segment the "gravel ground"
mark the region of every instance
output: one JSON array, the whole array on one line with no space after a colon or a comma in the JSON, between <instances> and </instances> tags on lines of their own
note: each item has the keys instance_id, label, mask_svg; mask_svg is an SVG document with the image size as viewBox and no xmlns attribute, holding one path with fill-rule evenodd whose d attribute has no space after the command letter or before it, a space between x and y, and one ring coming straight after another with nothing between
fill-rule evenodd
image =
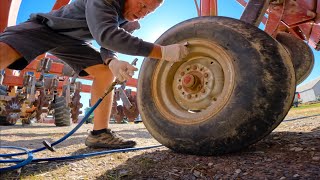
<instances>
[{"instance_id":1,"label":"gravel ground","mask_svg":"<svg viewBox=\"0 0 320 180\"><path fill-rule=\"evenodd\" d=\"M188 180L199 179L314 179L320 179L320 110L316 109L314 114L306 117L301 117L308 114L299 114L289 113L285 120L268 136L264 139L256 144L241 152L222 156L212 156L212 157L178 154L164 147L138 151L122 153L115 153L78 160L40 163L36 164L30 164L18 170L1 173L0 179L101 179L184 179ZM40 147L44 139L52 142L60 138L66 133L70 131L73 127L56 127L51 124L35 124L26 128L19 125L8 127L0 126L0 130L1 146L9 145L25 147L32 149ZM57 152L44 151L35 154L36 158L74 155L97 151L88 148L83 144L88 131L92 125L85 124L72 136L62 143L56 146ZM142 123L139 124L111 124L110 127L124 137L138 141L137 147L155 145L159 144L147 131ZM0 149L0 154L4 153L5 149Z\"/></svg>"}]
</instances>

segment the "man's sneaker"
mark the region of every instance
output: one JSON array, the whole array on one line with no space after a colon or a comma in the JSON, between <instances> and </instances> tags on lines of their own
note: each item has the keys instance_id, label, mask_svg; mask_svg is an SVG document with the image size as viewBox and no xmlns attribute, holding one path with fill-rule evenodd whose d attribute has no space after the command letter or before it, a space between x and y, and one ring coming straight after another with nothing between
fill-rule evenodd
<instances>
[{"instance_id":1,"label":"man's sneaker","mask_svg":"<svg viewBox=\"0 0 320 180\"><path fill-rule=\"evenodd\" d=\"M85 145L92 148L104 148L115 149L130 148L135 146L136 144L136 142L131 140L126 140L119 136L114 132L109 129L107 129L107 132L104 132L98 135L92 135L92 133L90 132L85 142Z\"/></svg>"}]
</instances>

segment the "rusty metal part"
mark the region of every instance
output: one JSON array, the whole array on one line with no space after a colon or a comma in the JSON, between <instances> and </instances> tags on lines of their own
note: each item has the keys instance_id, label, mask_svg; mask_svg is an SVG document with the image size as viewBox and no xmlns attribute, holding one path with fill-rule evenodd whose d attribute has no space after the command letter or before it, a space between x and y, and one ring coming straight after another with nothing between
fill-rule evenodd
<instances>
[{"instance_id":1,"label":"rusty metal part","mask_svg":"<svg viewBox=\"0 0 320 180\"><path fill-rule=\"evenodd\" d=\"M41 115L43 112L43 107L47 107L49 104L48 100L46 98L46 94L44 89L40 89L39 91L38 89L38 96L35 101L34 104L34 105L36 108L36 116L35 116L38 122L39 121L41 120Z\"/></svg>"},{"instance_id":2,"label":"rusty metal part","mask_svg":"<svg viewBox=\"0 0 320 180\"><path fill-rule=\"evenodd\" d=\"M230 94L233 90L235 74L233 67L233 60L226 50L213 42L199 39L188 39L190 53L188 57L185 61L173 64L169 62L160 62L154 72L152 81L157 83L152 84L152 93L154 96L156 106L159 108L159 112L169 120L179 124L194 124L202 122L207 117L212 117L216 113L223 107L230 97Z\"/></svg>"},{"instance_id":3,"label":"rusty metal part","mask_svg":"<svg viewBox=\"0 0 320 180\"><path fill-rule=\"evenodd\" d=\"M275 37L278 29L281 24L281 21L283 17L285 9L285 2L281 4L270 4L268 11L269 11L268 18L266 25L265 30L268 34L274 37Z\"/></svg>"},{"instance_id":4,"label":"rusty metal part","mask_svg":"<svg viewBox=\"0 0 320 180\"><path fill-rule=\"evenodd\" d=\"M218 9L217 0L201 0L200 3L200 15L203 16L217 16L218 14ZM197 3L196 4L197 6Z\"/></svg>"},{"instance_id":5,"label":"rusty metal part","mask_svg":"<svg viewBox=\"0 0 320 180\"><path fill-rule=\"evenodd\" d=\"M82 105L84 104L80 103L81 95L80 96L81 88L81 84L80 82L76 82L75 87L75 92L73 94L70 105L71 111L71 116L73 123L79 122L78 121L79 114L83 113L79 110L84 106Z\"/></svg>"},{"instance_id":6,"label":"rusty metal part","mask_svg":"<svg viewBox=\"0 0 320 180\"><path fill-rule=\"evenodd\" d=\"M5 106L6 102L4 101L0 101L0 116L5 116L6 108Z\"/></svg>"},{"instance_id":7,"label":"rusty metal part","mask_svg":"<svg viewBox=\"0 0 320 180\"><path fill-rule=\"evenodd\" d=\"M37 72L41 72L45 73L43 72L48 73L50 71L52 64L52 60L50 58L44 57L46 58L41 59L38 64L37 68Z\"/></svg>"},{"instance_id":8,"label":"rusty metal part","mask_svg":"<svg viewBox=\"0 0 320 180\"><path fill-rule=\"evenodd\" d=\"M15 124L16 122L20 117L21 108L22 100L17 96L16 96L6 103L5 108L7 120L10 124Z\"/></svg>"},{"instance_id":9,"label":"rusty metal part","mask_svg":"<svg viewBox=\"0 0 320 180\"><path fill-rule=\"evenodd\" d=\"M245 9L240 19L241 20L248 23L258 27L262 20L270 3L270 0L249 0L248 4L247 4Z\"/></svg>"},{"instance_id":10,"label":"rusty metal part","mask_svg":"<svg viewBox=\"0 0 320 180\"><path fill-rule=\"evenodd\" d=\"M121 123L123 120L125 116L123 110L124 109L122 105L118 105L116 108L116 112L114 113L113 114L114 120L115 118L116 123Z\"/></svg>"},{"instance_id":11,"label":"rusty metal part","mask_svg":"<svg viewBox=\"0 0 320 180\"><path fill-rule=\"evenodd\" d=\"M138 107L137 104L137 100L136 96L134 96L128 95L128 98L130 102L132 105L133 106L129 109L125 108L123 108L124 114L127 118L129 121L130 122L134 122L134 120L138 117L139 113Z\"/></svg>"}]
</instances>

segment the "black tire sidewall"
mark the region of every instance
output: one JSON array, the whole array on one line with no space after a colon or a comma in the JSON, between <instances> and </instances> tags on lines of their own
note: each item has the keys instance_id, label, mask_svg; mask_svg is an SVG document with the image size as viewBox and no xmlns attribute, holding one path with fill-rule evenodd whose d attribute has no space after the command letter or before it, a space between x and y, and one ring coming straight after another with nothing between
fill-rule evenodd
<instances>
[{"instance_id":1,"label":"black tire sidewall","mask_svg":"<svg viewBox=\"0 0 320 180\"><path fill-rule=\"evenodd\" d=\"M226 50L233 59L235 78L235 85L230 99L222 110L215 116L202 123L195 125L186 125L176 124L166 119L157 111L157 107L153 101L151 92L153 71L159 62L155 60L145 59L139 74L138 91L138 102L143 121L150 133L161 143L168 147L177 151L195 154L216 154L235 151L252 144L271 132L283 119L288 111L293 98L294 88L293 89L294 77L293 67L285 60L288 55L283 53L284 49L272 38L264 32L255 27L234 19L223 17L201 17L185 21L175 26L162 35L157 41L156 44L166 45L181 42L191 38L196 38L213 41Z\"/></svg>"}]
</instances>

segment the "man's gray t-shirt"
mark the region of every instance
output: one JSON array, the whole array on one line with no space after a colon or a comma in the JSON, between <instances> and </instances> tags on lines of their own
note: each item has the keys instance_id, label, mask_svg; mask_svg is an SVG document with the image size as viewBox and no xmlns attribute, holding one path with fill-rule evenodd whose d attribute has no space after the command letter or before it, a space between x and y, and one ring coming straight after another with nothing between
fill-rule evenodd
<instances>
[{"instance_id":1,"label":"man's gray t-shirt","mask_svg":"<svg viewBox=\"0 0 320 180\"><path fill-rule=\"evenodd\" d=\"M153 48L153 44L133 36L118 26L127 22L123 17L122 13L124 6L125 0L74 0L73 2L57 10L52 11L48 13L42 13L32 14L30 17L31 20L40 17L45 17L47 26L59 33L78 39L88 41L94 39L101 47L101 57L104 59L115 55L113 51L125 54L132 55L143 56L145 57L149 55Z\"/></svg>"}]
</instances>

